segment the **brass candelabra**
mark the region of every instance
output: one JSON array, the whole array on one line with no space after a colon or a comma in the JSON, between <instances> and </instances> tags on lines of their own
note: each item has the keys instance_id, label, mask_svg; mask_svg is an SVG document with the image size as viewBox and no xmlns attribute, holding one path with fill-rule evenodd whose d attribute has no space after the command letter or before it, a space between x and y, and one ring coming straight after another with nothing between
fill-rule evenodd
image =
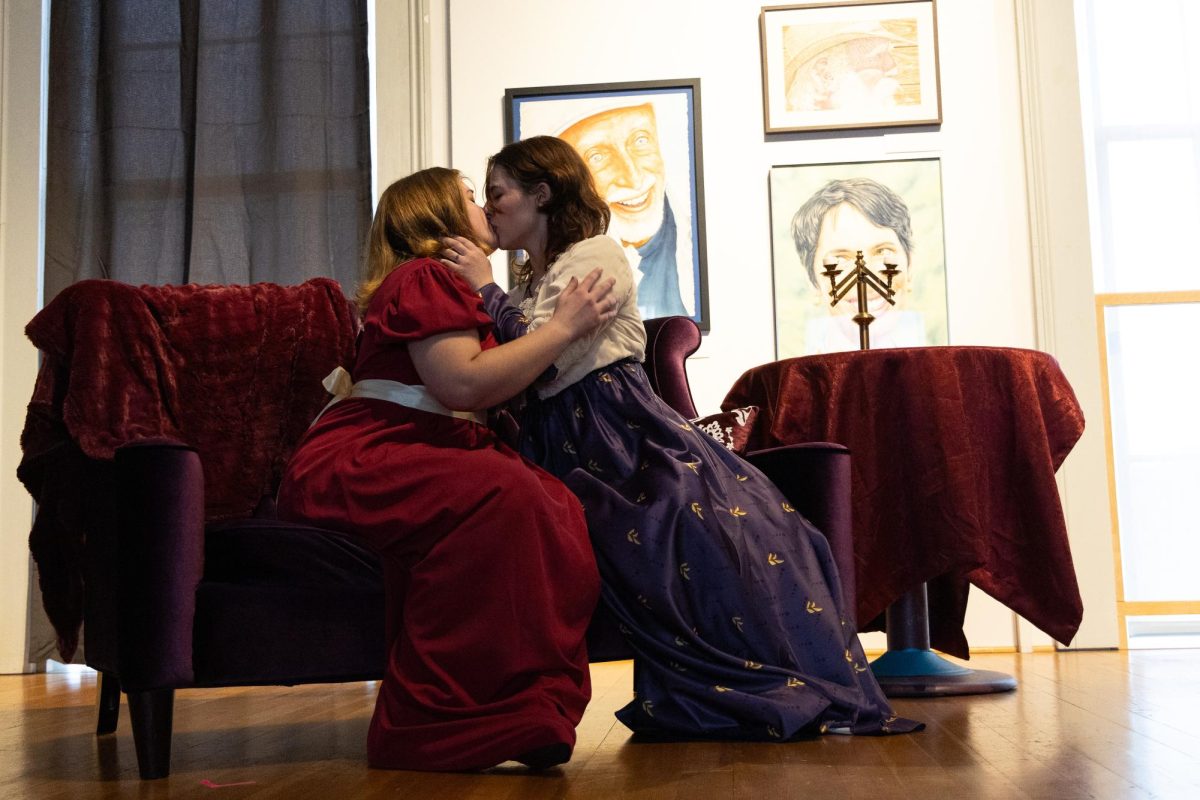
<instances>
[{"instance_id":1,"label":"brass candelabra","mask_svg":"<svg viewBox=\"0 0 1200 800\"><path fill-rule=\"evenodd\" d=\"M860 350L870 350L869 324L875 319L868 309L867 291L868 287L891 305L895 304L894 278L900 271L893 257L884 257L883 279L867 266L862 251L857 251L854 266L839 282L838 277L842 272L837 259L828 258L823 262L824 274L830 281L831 306L836 306L852 288L857 289L857 314L852 318L859 327Z\"/></svg>"}]
</instances>

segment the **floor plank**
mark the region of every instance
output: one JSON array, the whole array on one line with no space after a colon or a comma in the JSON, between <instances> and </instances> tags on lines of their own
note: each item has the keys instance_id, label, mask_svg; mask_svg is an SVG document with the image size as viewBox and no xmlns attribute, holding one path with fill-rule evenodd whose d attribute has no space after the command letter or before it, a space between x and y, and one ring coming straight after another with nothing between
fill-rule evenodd
<instances>
[{"instance_id":1,"label":"floor plank","mask_svg":"<svg viewBox=\"0 0 1200 800\"><path fill-rule=\"evenodd\" d=\"M418 798L433 800L547 800L627 797L748 800L761 797L848 800L887 797L1018 799L1197 798L1200 792L1200 650L999 654L976 655L971 666L1014 673L1020 686L1013 694L897 700L897 712L927 722L923 733L894 737L828 737L789 743L637 742L612 714L631 697L630 662L593 665L593 701L581 724L575 757L562 768L536 775L515 764L478 774L443 774L371 770L365 766L365 740L376 683L178 691L171 778L148 782L139 781L126 705L114 736L94 736L96 680L91 672L0 677L0 797L52 799L214 797L232 800L295 797Z\"/></svg>"}]
</instances>

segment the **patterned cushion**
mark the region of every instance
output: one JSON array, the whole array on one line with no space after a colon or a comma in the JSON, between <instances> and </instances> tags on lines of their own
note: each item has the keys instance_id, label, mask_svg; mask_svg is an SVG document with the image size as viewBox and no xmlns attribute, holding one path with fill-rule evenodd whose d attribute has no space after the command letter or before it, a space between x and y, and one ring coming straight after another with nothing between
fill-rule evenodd
<instances>
[{"instance_id":1,"label":"patterned cushion","mask_svg":"<svg viewBox=\"0 0 1200 800\"><path fill-rule=\"evenodd\" d=\"M744 452L752 431L754 423L759 411L758 406L748 406L695 419L691 422L731 450L740 454Z\"/></svg>"}]
</instances>

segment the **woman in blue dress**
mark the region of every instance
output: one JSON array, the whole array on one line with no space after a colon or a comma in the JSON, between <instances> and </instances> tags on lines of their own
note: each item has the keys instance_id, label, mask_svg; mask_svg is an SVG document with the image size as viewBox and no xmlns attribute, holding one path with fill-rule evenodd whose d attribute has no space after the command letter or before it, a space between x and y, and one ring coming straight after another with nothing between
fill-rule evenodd
<instances>
[{"instance_id":1,"label":"woman in blue dress","mask_svg":"<svg viewBox=\"0 0 1200 800\"><path fill-rule=\"evenodd\" d=\"M836 570L825 537L792 508L769 479L669 408L652 390L642 367L646 336L637 309L635 279L620 246L604 234L610 213L579 154L554 137L536 137L508 145L489 160L485 208L499 248L524 250L529 257L516 287L507 295L492 280L490 264L480 249L465 239L446 239L443 261L480 292L501 341L517 338L545 323L569 280L599 267L615 281L618 315L595 333L571 344L526 395L526 405L518 411L521 453L562 480L582 500L602 580L602 598L635 652L633 700L616 714L632 731L663 736L781 741L818 733L884 734L911 731L922 726L894 715L871 672L853 626L845 617Z\"/></svg>"}]
</instances>

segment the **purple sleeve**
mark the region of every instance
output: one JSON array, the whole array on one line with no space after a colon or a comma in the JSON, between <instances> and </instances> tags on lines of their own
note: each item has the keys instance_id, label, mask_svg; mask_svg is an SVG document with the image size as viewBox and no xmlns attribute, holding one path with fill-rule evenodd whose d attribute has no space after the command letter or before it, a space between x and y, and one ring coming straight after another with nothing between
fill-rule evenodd
<instances>
[{"instance_id":1,"label":"purple sleeve","mask_svg":"<svg viewBox=\"0 0 1200 800\"><path fill-rule=\"evenodd\" d=\"M494 333L496 340L501 344L515 340L529 332L529 321L520 310L509 302L507 294L496 283L489 283L479 289L485 311L495 322ZM535 383L549 381L556 377L558 370L554 365L550 365L539 377Z\"/></svg>"},{"instance_id":2,"label":"purple sleeve","mask_svg":"<svg viewBox=\"0 0 1200 800\"><path fill-rule=\"evenodd\" d=\"M495 323L494 333L498 342L503 343L512 341L528 333L529 320L524 316L520 309L510 303L506 294L496 283L489 283L479 289L485 310Z\"/></svg>"}]
</instances>

